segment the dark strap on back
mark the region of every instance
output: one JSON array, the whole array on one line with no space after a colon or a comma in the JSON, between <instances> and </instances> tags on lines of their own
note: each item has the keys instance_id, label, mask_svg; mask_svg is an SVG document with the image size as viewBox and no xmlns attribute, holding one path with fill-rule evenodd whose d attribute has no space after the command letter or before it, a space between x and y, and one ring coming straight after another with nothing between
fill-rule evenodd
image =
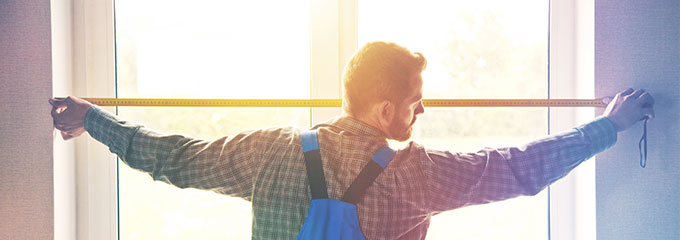
<instances>
[{"instance_id":1,"label":"dark strap on back","mask_svg":"<svg viewBox=\"0 0 680 240\"><path fill-rule=\"evenodd\" d=\"M312 199L323 199L328 198L326 183L318 143L317 131L313 130L303 132L301 136L302 146L306 167L307 176L310 186Z\"/></svg>"},{"instance_id":2,"label":"dark strap on back","mask_svg":"<svg viewBox=\"0 0 680 240\"><path fill-rule=\"evenodd\" d=\"M365 166L354 181L350 186L343 196L342 201L350 203L356 205L359 201L362 195L373 182L382 171L393 158L395 154L395 151L386 146L383 146L376 152L372 158L372 161L368 161L367 165Z\"/></svg>"},{"instance_id":3,"label":"dark strap on back","mask_svg":"<svg viewBox=\"0 0 680 240\"><path fill-rule=\"evenodd\" d=\"M312 199L321 199L328 198L326 183L318 143L317 130L310 130L302 133L301 137L303 153L305 158L308 179L312 195ZM393 158L396 152L385 145L374 154L372 158L362 170L354 181L347 190L343 196L342 201L356 205L363 194L372 183Z\"/></svg>"}]
</instances>

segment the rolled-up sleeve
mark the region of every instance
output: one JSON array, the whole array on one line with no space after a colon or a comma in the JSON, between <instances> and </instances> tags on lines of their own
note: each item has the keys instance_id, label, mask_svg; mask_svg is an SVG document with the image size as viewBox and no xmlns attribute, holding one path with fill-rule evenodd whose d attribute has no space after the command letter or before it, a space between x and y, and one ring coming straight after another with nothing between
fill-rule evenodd
<instances>
[{"instance_id":1,"label":"rolled-up sleeve","mask_svg":"<svg viewBox=\"0 0 680 240\"><path fill-rule=\"evenodd\" d=\"M611 121L605 117L600 117L588 123L561 133L543 138L518 147L494 148L486 148L475 153L452 153L447 151L425 150L421 159L425 161L426 169L429 179L432 211L436 212L449 210L469 205L485 203L502 200L522 195L535 195L553 182L563 177L582 162L614 145L617 139L617 133Z\"/></svg>"},{"instance_id":2,"label":"rolled-up sleeve","mask_svg":"<svg viewBox=\"0 0 680 240\"><path fill-rule=\"evenodd\" d=\"M118 156L130 167L149 173L154 180L163 181L181 188L193 188L209 190L228 195L249 199L252 191L252 174L254 166L254 161L257 157L255 152L259 131L244 132L231 137L224 137L211 141L206 141L178 135L171 135L163 134L147 129L140 125L121 120L98 107L94 106L87 112L85 120L85 128L92 137L109 147L110 151Z\"/></svg>"}]
</instances>

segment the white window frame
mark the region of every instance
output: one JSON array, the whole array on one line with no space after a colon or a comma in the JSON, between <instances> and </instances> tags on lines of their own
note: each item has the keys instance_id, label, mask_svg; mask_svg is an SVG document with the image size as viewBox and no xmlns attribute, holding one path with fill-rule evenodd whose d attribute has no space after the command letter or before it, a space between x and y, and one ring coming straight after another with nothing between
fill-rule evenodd
<instances>
[{"instance_id":1,"label":"white window frame","mask_svg":"<svg viewBox=\"0 0 680 240\"><path fill-rule=\"evenodd\" d=\"M550 41L550 98L577 98L590 99L594 98L594 2L586 0L565 1L551 0ZM568 175L550 186L550 240L563 240L580 239L587 240L596 239L595 158L583 163ZM550 108L550 133L557 133L593 119L595 111L591 108Z\"/></svg>"},{"instance_id":2,"label":"white window frame","mask_svg":"<svg viewBox=\"0 0 680 240\"><path fill-rule=\"evenodd\" d=\"M113 12L113 0L71 0L73 24L73 93L77 96L100 97L115 97L115 52ZM76 187L76 233L77 239L118 239L117 178L117 158L109 152L107 147L88 136L75 139ZM115 108L106 107L107 111L115 112Z\"/></svg>"},{"instance_id":3,"label":"white window frame","mask_svg":"<svg viewBox=\"0 0 680 240\"><path fill-rule=\"evenodd\" d=\"M53 15L69 14L71 23L72 50L63 54L63 58L72 60L72 82L64 81L74 87L63 93L91 97L115 97L115 56L113 0L66 0L72 8L52 7ZM75 203L61 205L66 206L76 205L75 212L55 210L55 218L76 219L76 239L118 239L117 159L106 147L89 137L82 137L75 140L74 149L76 154L55 156L55 163L61 158L74 158L75 166ZM567 1L552 0L550 6L550 98L594 98L593 69L593 48L594 2L585 0ZM357 48L357 17L358 0L310 0L310 7L310 41L311 87L310 97L315 98L340 98L340 75L345 64ZM595 179L594 160L589 160L566 177L551 186L550 197L550 239L595 239ZM551 108L550 113L550 132L555 133L592 119L595 112L591 109ZM319 122L340 113L340 109L322 109L312 109L311 123ZM55 172L55 177L66 175ZM55 6L64 6L63 0ZM113 113L116 108L106 108ZM70 202L74 198L63 198Z\"/></svg>"}]
</instances>

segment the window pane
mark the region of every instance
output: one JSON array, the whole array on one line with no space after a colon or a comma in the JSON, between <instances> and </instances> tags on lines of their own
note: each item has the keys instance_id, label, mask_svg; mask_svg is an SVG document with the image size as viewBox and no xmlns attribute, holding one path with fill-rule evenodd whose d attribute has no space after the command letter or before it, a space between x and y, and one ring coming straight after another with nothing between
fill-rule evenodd
<instances>
[{"instance_id":1,"label":"window pane","mask_svg":"<svg viewBox=\"0 0 680 240\"><path fill-rule=\"evenodd\" d=\"M415 1L372 0L359 2L359 47L369 41L381 40L394 42L420 52L428 59L428 66L423 74L424 84L424 98L547 98L547 82L548 0L503 1L499 0L469 1L460 0L444 1L433 0ZM414 127L413 140L431 148L444 149L456 152L474 152L484 147L501 147L521 144L547 134L547 108L427 108ZM535 196L518 198L495 203L463 208L441 214L433 217L427 239L545 239L548 235L548 211L547 190Z\"/></svg>"},{"instance_id":2,"label":"window pane","mask_svg":"<svg viewBox=\"0 0 680 240\"><path fill-rule=\"evenodd\" d=\"M115 3L116 20L117 88L119 97L172 98L309 98L309 41L308 0L272 1L199 1L119 0ZM120 239L249 239L251 235L251 203L241 199L193 189L179 189L160 182L155 182L146 174L131 169L121 162L119 166ZM251 129L288 125L304 128L309 128L309 108L153 108L121 107L118 112L124 119L139 122L152 129L167 133L175 133L209 140Z\"/></svg>"}]
</instances>

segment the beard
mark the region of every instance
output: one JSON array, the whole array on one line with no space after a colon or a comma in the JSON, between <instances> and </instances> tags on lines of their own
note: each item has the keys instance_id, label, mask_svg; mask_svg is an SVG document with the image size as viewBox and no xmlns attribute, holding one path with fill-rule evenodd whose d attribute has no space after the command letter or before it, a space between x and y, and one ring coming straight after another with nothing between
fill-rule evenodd
<instances>
[{"instance_id":1,"label":"beard","mask_svg":"<svg viewBox=\"0 0 680 240\"><path fill-rule=\"evenodd\" d=\"M411 137L413 124L415 123L416 117L413 118L410 124L407 125L402 123L402 122L397 120L395 116L392 121L392 122L389 127L389 131L390 137L391 138L397 141L402 142L407 140Z\"/></svg>"}]
</instances>

